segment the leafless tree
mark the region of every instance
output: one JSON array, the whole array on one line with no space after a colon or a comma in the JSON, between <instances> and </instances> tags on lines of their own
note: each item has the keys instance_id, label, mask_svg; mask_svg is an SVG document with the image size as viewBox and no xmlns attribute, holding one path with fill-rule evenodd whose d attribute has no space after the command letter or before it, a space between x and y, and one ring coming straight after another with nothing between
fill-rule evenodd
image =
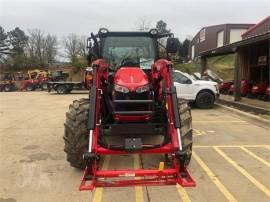
<instances>
[{"instance_id":1,"label":"leafless tree","mask_svg":"<svg viewBox=\"0 0 270 202\"><path fill-rule=\"evenodd\" d=\"M87 53L87 38L86 36L82 36L79 38L78 49L78 54L81 56L85 57Z\"/></svg>"},{"instance_id":2,"label":"leafless tree","mask_svg":"<svg viewBox=\"0 0 270 202\"><path fill-rule=\"evenodd\" d=\"M137 30L142 31L148 31L151 27L151 22L146 18L148 17L144 16L140 18L139 19L139 20L137 24L138 24L137 26Z\"/></svg>"},{"instance_id":3,"label":"leafless tree","mask_svg":"<svg viewBox=\"0 0 270 202\"><path fill-rule=\"evenodd\" d=\"M63 42L64 48L68 58L71 60L72 58L77 56L78 54L79 40L80 42L78 35L77 35L73 33L71 34L67 35L69 36L63 38Z\"/></svg>"},{"instance_id":4,"label":"leafless tree","mask_svg":"<svg viewBox=\"0 0 270 202\"><path fill-rule=\"evenodd\" d=\"M45 51L47 62L47 63L52 64L57 59L55 59L57 54L58 42L57 36L48 34L45 39Z\"/></svg>"},{"instance_id":5,"label":"leafless tree","mask_svg":"<svg viewBox=\"0 0 270 202\"><path fill-rule=\"evenodd\" d=\"M49 34L45 35L46 34L42 31L38 29L32 29L34 30L29 30L29 37L27 51L28 56L30 64L34 65L45 66L45 65L50 64L54 62L57 54L58 42L57 37L53 35Z\"/></svg>"},{"instance_id":6,"label":"leafless tree","mask_svg":"<svg viewBox=\"0 0 270 202\"><path fill-rule=\"evenodd\" d=\"M45 43L46 45L45 34L41 30L37 29L32 29L34 30L29 30L29 35L28 51L30 58L31 62L32 62L41 66L44 66L46 63L46 56Z\"/></svg>"}]
</instances>

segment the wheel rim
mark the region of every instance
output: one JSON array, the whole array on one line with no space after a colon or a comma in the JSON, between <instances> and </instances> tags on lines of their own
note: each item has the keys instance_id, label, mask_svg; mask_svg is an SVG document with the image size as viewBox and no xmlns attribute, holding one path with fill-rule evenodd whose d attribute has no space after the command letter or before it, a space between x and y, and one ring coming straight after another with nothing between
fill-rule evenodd
<instances>
[{"instance_id":1,"label":"wheel rim","mask_svg":"<svg viewBox=\"0 0 270 202\"><path fill-rule=\"evenodd\" d=\"M199 98L199 105L203 107L209 107L210 106L212 102L212 98L209 96L201 96L203 97Z\"/></svg>"},{"instance_id":2,"label":"wheel rim","mask_svg":"<svg viewBox=\"0 0 270 202\"><path fill-rule=\"evenodd\" d=\"M58 88L58 92L61 94L63 94L65 92L65 88L63 86L59 86Z\"/></svg>"},{"instance_id":3,"label":"wheel rim","mask_svg":"<svg viewBox=\"0 0 270 202\"><path fill-rule=\"evenodd\" d=\"M28 91L32 91L33 89L31 85L28 85L26 89Z\"/></svg>"}]
</instances>

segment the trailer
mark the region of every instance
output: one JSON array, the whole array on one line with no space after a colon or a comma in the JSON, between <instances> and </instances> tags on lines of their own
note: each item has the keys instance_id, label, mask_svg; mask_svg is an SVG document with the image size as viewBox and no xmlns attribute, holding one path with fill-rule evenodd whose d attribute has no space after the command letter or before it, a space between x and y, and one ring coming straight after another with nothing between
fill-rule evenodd
<instances>
[{"instance_id":1,"label":"trailer","mask_svg":"<svg viewBox=\"0 0 270 202\"><path fill-rule=\"evenodd\" d=\"M51 81L47 83L48 92L52 92L52 90L56 91L59 94L68 94L72 92L70 91L77 90L88 90L91 88L93 81L93 76L92 67L87 67L84 74L84 78L83 81L73 82L75 81Z\"/></svg>"}]
</instances>

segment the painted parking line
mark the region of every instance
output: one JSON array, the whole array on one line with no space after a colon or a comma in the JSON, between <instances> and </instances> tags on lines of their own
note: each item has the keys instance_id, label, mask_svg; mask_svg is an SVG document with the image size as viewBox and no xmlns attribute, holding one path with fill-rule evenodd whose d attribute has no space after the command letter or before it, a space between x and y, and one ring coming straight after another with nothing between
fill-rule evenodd
<instances>
[{"instance_id":1,"label":"painted parking line","mask_svg":"<svg viewBox=\"0 0 270 202\"><path fill-rule=\"evenodd\" d=\"M182 200L182 202L191 202L191 201L185 189L181 186L177 184L176 187L179 194Z\"/></svg>"},{"instance_id":2,"label":"painted parking line","mask_svg":"<svg viewBox=\"0 0 270 202\"><path fill-rule=\"evenodd\" d=\"M99 187L97 188L96 188L93 199L92 201L95 202L100 202L102 201L103 193L104 188ZM108 170L109 165L111 157L112 156L107 155L104 157L104 161L102 166L102 170Z\"/></svg>"},{"instance_id":3,"label":"painted parking line","mask_svg":"<svg viewBox=\"0 0 270 202\"><path fill-rule=\"evenodd\" d=\"M144 202L143 191L143 190L142 186L135 186L135 198L136 202ZM134 169L139 169L140 167L140 159L138 154L135 154L133 155ZM140 177L135 177L135 179L140 179Z\"/></svg>"},{"instance_id":4,"label":"painted parking line","mask_svg":"<svg viewBox=\"0 0 270 202\"><path fill-rule=\"evenodd\" d=\"M216 176L202 160L196 153L196 152L193 151L192 154L193 157L198 163L202 168L206 174L207 174L210 179L217 187L221 192L227 199L228 201L232 202L236 202L237 200L235 198L221 182Z\"/></svg>"},{"instance_id":5,"label":"painted parking line","mask_svg":"<svg viewBox=\"0 0 270 202\"><path fill-rule=\"evenodd\" d=\"M258 148L269 148L270 150L270 145L194 145L193 148L211 148L215 147L222 148L230 148L239 147L243 147Z\"/></svg>"},{"instance_id":6,"label":"painted parking line","mask_svg":"<svg viewBox=\"0 0 270 202\"><path fill-rule=\"evenodd\" d=\"M204 121L192 121L192 123L246 123L246 121L237 120L233 121L229 121L221 120L220 121L216 120L206 120Z\"/></svg>"},{"instance_id":7,"label":"painted parking line","mask_svg":"<svg viewBox=\"0 0 270 202\"><path fill-rule=\"evenodd\" d=\"M198 130L193 128L194 133L192 134L195 136L201 136L206 135L206 132L204 131Z\"/></svg>"},{"instance_id":8,"label":"painted parking line","mask_svg":"<svg viewBox=\"0 0 270 202\"><path fill-rule=\"evenodd\" d=\"M257 180L250 174L244 169L241 167L234 161L229 157L222 151L218 147L214 147L215 150L226 160L235 168L243 175L248 179L259 189L269 197L270 197L270 190Z\"/></svg>"},{"instance_id":9,"label":"painted parking line","mask_svg":"<svg viewBox=\"0 0 270 202\"><path fill-rule=\"evenodd\" d=\"M270 167L270 163L258 156L254 153L246 148L242 146L240 148L247 153L253 157L267 166Z\"/></svg>"},{"instance_id":10,"label":"painted parking line","mask_svg":"<svg viewBox=\"0 0 270 202\"><path fill-rule=\"evenodd\" d=\"M181 186L177 184L176 186L177 192L178 190L179 195L183 202L191 202L191 201L185 189ZM144 202L143 191L143 190L142 186L135 186L135 198L136 202ZM136 169L140 168L140 159L138 154L134 154L133 156L134 164L134 169ZM140 179L140 177L135 177L135 179Z\"/></svg>"}]
</instances>

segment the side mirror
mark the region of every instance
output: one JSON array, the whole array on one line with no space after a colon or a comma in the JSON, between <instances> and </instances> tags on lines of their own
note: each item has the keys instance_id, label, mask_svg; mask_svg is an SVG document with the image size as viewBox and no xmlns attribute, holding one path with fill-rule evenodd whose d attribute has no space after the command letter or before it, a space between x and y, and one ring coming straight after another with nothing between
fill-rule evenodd
<instances>
[{"instance_id":1,"label":"side mirror","mask_svg":"<svg viewBox=\"0 0 270 202\"><path fill-rule=\"evenodd\" d=\"M175 54L177 51L180 43L178 39L176 38L168 38L167 40L166 49L167 53L170 53Z\"/></svg>"}]
</instances>

